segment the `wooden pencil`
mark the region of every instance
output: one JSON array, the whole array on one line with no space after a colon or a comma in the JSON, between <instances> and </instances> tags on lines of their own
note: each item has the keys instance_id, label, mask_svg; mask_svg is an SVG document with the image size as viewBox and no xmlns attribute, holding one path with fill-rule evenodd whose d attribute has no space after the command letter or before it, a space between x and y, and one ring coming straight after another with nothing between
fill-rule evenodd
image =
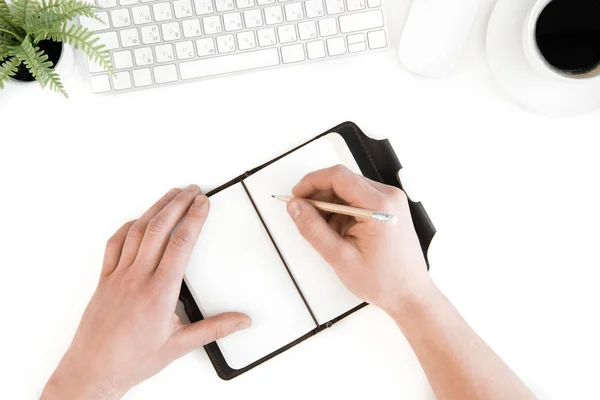
<instances>
[{"instance_id":1,"label":"wooden pencil","mask_svg":"<svg viewBox=\"0 0 600 400\"><path fill-rule=\"evenodd\" d=\"M398 222L398 218L393 214L381 211L376 211L364 209L343 205L308 199L302 199L313 205L317 209L321 211L361 218L373 219L380 222L391 224L395 224ZM287 203L295 197L292 196L272 195L273 198Z\"/></svg>"}]
</instances>

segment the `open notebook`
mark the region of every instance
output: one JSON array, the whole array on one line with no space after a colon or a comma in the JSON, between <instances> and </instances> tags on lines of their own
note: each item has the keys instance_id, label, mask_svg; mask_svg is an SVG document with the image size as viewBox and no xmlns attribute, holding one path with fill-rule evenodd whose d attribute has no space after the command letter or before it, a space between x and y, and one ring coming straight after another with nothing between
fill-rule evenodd
<instances>
[{"instance_id":1,"label":"open notebook","mask_svg":"<svg viewBox=\"0 0 600 400\"><path fill-rule=\"evenodd\" d=\"M398 173L402 167L389 141L369 139L354 123L345 122L271 161L248 171L207 194L211 201L211 211L188 266L180 296L190 320L194 322L220 313L232 311L244 312L252 318L252 328L204 346L218 375L223 379L232 379L320 332L366 305L345 288L333 271L300 235L287 213L285 204L271 198L272 194L289 194L296 183L307 173L341 163L371 179L401 188ZM409 201L412 219L425 256L435 230L422 204Z\"/></svg>"},{"instance_id":2,"label":"open notebook","mask_svg":"<svg viewBox=\"0 0 600 400\"><path fill-rule=\"evenodd\" d=\"M272 198L272 194L289 194L296 183L307 173L341 163L360 174L360 170L343 138L336 133L331 133L309 144L211 197L211 210L186 271L186 282L203 316L208 317L228 311L244 312L252 318L253 326L249 329L216 341L228 365L235 369L243 368L359 305L361 301L345 288L334 272L301 236L287 212L284 204Z\"/></svg>"}]
</instances>

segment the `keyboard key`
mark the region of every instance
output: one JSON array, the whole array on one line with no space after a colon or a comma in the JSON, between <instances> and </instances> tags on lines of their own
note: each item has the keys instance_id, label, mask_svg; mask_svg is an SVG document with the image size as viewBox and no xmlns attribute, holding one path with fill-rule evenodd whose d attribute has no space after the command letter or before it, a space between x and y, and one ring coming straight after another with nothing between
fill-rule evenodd
<instances>
[{"instance_id":1,"label":"keyboard key","mask_svg":"<svg viewBox=\"0 0 600 400\"><path fill-rule=\"evenodd\" d=\"M349 44L349 52L352 53L361 52L367 50L367 47L365 42L363 42L359 43Z\"/></svg>"},{"instance_id":2,"label":"keyboard key","mask_svg":"<svg viewBox=\"0 0 600 400\"><path fill-rule=\"evenodd\" d=\"M231 55L181 63L179 67L181 78L182 80L216 75L278 65L280 64L278 50L274 48L248 52Z\"/></svg>"},{"instance_id":3,"label":"keyboard key","mask_svg":"<svg viewBox=\"0 0 600 400\"><path fill-rule=\"evenodd\" d=\"M192 58L195 56L194 49L194 45L192 41L187 41L183 42L180 42L175 44L177 58L180 60Z\"/></svg>"},{"instance_id":4,"label":"keyboard key","mask_svg":"<svg viewBox=\"0 0 600 400\"><path fill-rule=\"evenodd\" d=\"M183 18L192 16L193 14L192 8L190 0L177 0L173 2L173 6L176 18Z\"/></svg>"},{"instance_id":5,"label":"keyboard key","mask_svg":"<svg viewBox=\"0 0 600 400\"><path fill-rule=\"evenodd\" d=\"M383 12L380 10L373 10L375 11L370 11L341 16L339 19L340 25L340 31L343 33L347 33L366 30L376 28L380 28L384 26Z\"/></svg>"},{"instance_id":6,"label":"keyboard key","mask_svg":"<svg viewBox=\"0 0 600 400\"><path fill-rule=\"evenodd\" d=\"M309 0L305 2L306 12L306 14L308 18L314 18L321 17L325 15L325 9L323 4L323 0Z\"/></svg>"},{"instance_id":7,"label":"keyboard key","mask_svg":"<svg viewBox=\"0 0 600 400\"><path fill-rule=\"evenodd\" d=\"M240 50L246 50L256 48L256 40L255 35L253 31L250 31L246 32L238 33L237 36L238 46Z\"/></svg>"},{"instance_id":8,"label":"keyboard key","mask_svg":"<svg viewBox=\"0 0 600 400\"><path fill-rule=\"evenodd\" d=\"M194 4L196 9L196 14L199 15L203 15L212 13L214 10L213 3L212 5L212 0L194 0Z\"/></svg>"},{"instance_id":9,"label":"keyboard key","mask_svg":"<svg viewBox=\"0 0 600 400\"><path fill-rule=\"evenodd\" d=\"M163 44L165 45L160 45L155 47L156 59L158 63L170 62L174 61L174 57L173 48L171 44Z\"/></svg>"},{"instance_id":10,"label":"keyboard key","mask_svg":"<svg viewBox=\"0 0 600 400\"><path fill-rule=\"evenodd\" d=\"M215 46L213 38L203 38L205 39L200 39L196 40L196 45L197 51L199 56L207 56L214 55L216 52Z\"/></svg>"},{"instance_id":11,"label":"keyboard key","mask_svg":"<svg viewBox=\"0 0 600 400\"><path fill-rule=\"evenodd\" d=\"M319 30L322 37L332 36L338 34L337 23L335 18L329 18L325 19L319 20Z\"/></svg>"},{"instance_id":12,"label":"keyboard key","mask_svg":"<svg viewBox=\"0 0 600 400\"><path fill-rule=\"evenodd\" d=\"M282 59L283 63L288 64L286 63L291 63L303 61L306 59L304 51L304 47L303 44L294 44L296 45L285 46L281 47Z\"/></svg>"},{"instance_id":13,"label":"keyboard key","mask_svg":"<svg viewBox=\"0 0 600 400\"><path fill-rule=\"evenodd\" d=\"M119 27L123 27L131 25L130 15L129 14L129 10L127 9L117 9L119 10L115 10L111 11L111 18L113 26L119 28Z\"/></svg>"},{"instance_id":14,"label":"keyboard key","mask_svg":"<svg viewBox=\"0 0 600 400\"><path fill-rule=\"evenodd\" d=\"M370 8L379 7L381 6L381 0L368 0L368 5Z\"/></svg>"},{"instance_id":15,"label":"keyboard key","mask_svg":"<svg viewBox=\"0 0 600 400\"><path fill-rule=\"evenodd\" d=\"M125 6L135 4L139 1L136 0L119 0L119 4L122 6Z\"/></svg>"},{"instance_id":16,"label":"keyboard key","mask_svg":"<svg viewBox=\"0 0 600 400\"><path fill-rule=\"evenodd\" d=\"M241 9L245 8L249 8L254 6L254 0L237 0L237 8Z\"/></svg>"},{"instance_id":17,"label":"keyboard key","mask_svg":"<svg viewBox=\"0 0 600 400\"><path fill-rule=\"evenodd\" d=\"M259 44L261 47L265 47L277 44L276 34L274 28L265 28L267 29L262 29L257 31Z\"/></svg>"},{"instance_id":18,"label":"keyboard key","mask_svg":"<svg viewBox=\"0 0 600 400\"><path fill-rule=\"evenodd\" d=\"M133 66L133 62L131 52L128 50L125 51L115 52L112 54L113 58L113 62L115 69L122 69L129 68Z\"/></svg>"},{"instance_id":19,"label":"keyboard key","mask_svg":"<svg viewBox=\"0 0 600 400\"><path fill-rule=\"evenodd\" d=\"M223 29L222 26L220 17L217 15L218 16L204 17L203 19L203 23L205 34L209 35L222 32Z\"/></svg>"},{"instance_id":20,"label":"keyboard key","mask_svg":"<svg viewBox=\"0 0 600 400\"><path fill-rule=\"evenodd\" d=\"M113 88L116 90L121 90L131 88L131 79L130 74L127 70L123 72L117 72L112 78Z\"/></svg>"},{"instance_id":21,"label":"keyboard key","mask_svg":"<svg viewBox=\"0 0 600 400\"><path fill-rule=\"evenodd\" d=\"M345 11L344 0L324 0L326 1L327 13L331 15L332 14L339 14L344 12Z\"/></svg>"},{"instance_id":22,"label":"keyboard key","mask_svg":"<svg viewBox=\"0 0 600 400\"><path fill-rule=\"evenodd\" d=\"M138 25L147 23L152 22L152 18L149 6L145 5L146 6L140 6L132 8L132 12L134 24Z\"/></svg>"},{"instance_id":23,"label":"keyboard key","mask_svg":"<svg viewBox=\"0 0 600 400\"><path fill-rule=\"evenodd\" d=\"M153 4L153 8L155 20L157 22L169 20L173 18L173 16L170 3L161 3L157 4Z\"/></svg>"},{"instance_id":24,"label":"keyboard key","mask_svg":"<svg viewBox=\"0 0 600 400\"><path fill-rule=\"evenodd\" d=\"M186 20L182 21L183 35L187 38L196 37L201 35L200 21L197 19L193 19L191 20Z\"/></svg>"},{"instance_id":25,"label":"keyboard key","mask_svg":"<svg viewBox=\"0 0 600 400\"><path fill-rule=\"evenodd\" d=\"M324 42L321 40L317 41L315 41L307 43L306 47L307 47L308 58L312 60L317 59L324 58L326 55Z\"/></svg>"},{"instance_id":26,"label":"keyboard key","mask_svg":"<svg viewBox=\"0 0 600 400\"><path fill-rule=\"evenodd\" d=\"M349 35L347 38L348 44L354 44L364 42L362 43L366 42L365 36L364 33L358 33L360 34Z\"/></svg>"},{"instance_id":27,"label":"keyboard key","mask_svg":"<svg viewBox=\"0 0 600 400\"><path fill-rule=\"evenodd\" d=\"M108 75L95 75L97 76L92 76L91 79L92 89L93 93L100 93L109 92L111 89L110 83Z\"/></svg>"},{"instance_id":28,"label":"keyboard key","mask_svg":"<svg viewBox=\"0 0 600 400\"><path fill-rule=\"evenodd\" d=\"M98 0L97 3L98 6L102 8L107 8L116 7L117 3L117 1L115 0Z\"/></svg>"},{"instance_id":29,"label":"keyboard key","mask_svg":"<svg viewBox=\"0 0 600 400\"><path fill-rule=\"evenodd\" d=\"M104 33L97 33L95 37L99 38L98 44L104 44L106 49L110 50L118 48L119 46L118 40L116 32L108 32Z\"/></svg>"},{"instance_id":30,"label":"keyboard key","mask_svg":"<svg viewBox=\"0 0 600 400\"><path fill-rule=\"evenodd\" d=\"M257 0L257 4L260 5L266 5L275 3L275 0Z\"/></svg>"},{"instance_id":31,"label":"keyboard key","mask_svg":"<svg viewBox=\"0 0 600 400\"><path fill-rule=\"evenodd\" d=\"M232 52L236 50L235 41L235 39L233 35L223 35L217 37L217 46L219 53L228 53Z\"/></svg>"},{"instance_id":32,"label":"keyboard key","mask_svg":"<svg viewBox=\"0 0 600 400\"><path fill-rule=\"evenodd\" d=\"M134 85L137 87L141 87L148 86L152 84L152 81L150 69L146 68L146 69L133 70L133 75Z\"/></svg>"},{"instance_id":33,"label":"keyboard key","mask_svg":"<svg viewBox=\"0 0 600 400\"><path fill-rule=\"evenodd\" d=\"M241 14L238 12L234 13L232 13L223 15L224 25L225 31L229 32L234 31L241 30L243 27Z\"/></svg>"},{"instance_id":34,"label":"keyboard key","mask_svg":"<svg viewBox=\"0 0 600 400\"><path fill-rule=\"evenodd\" d=\"M317 26L315 21L310 21L306 22L300 23L298 25L299 35L301 40L306 40L313 39L317 38L318 34L317 33Z\"/></svg>"},{"instance_id":35,"label":"keyboard key","mask_svg":"<svg viewBox=\"0 0 600 400\"><path fill-rule=\"evenodd\" d=\"M294 3L290 4L286 4L285 7L286 18L288 22L291 22L300 20L304 18L303 8L301 3Z\"/></svg>"},{"instance_id":36,"label":"keyboard key","mask_svg":"<svg viewBox=\"0 0 600 400\"><path fill-rule=\"evenodd\" d=\"M127 29L120 31L120 35L122 47L131 47L136 46L140 44L140 41L137 29L135 28L131 28L133 29Z\"/></svg>"},{"instance_id":37,"label":"keyboard key","mask_svg":"<svg viewBox=\"0 0 600 400\"><path fill-rule=\"evenodd\" d=\"M95 19L87 17L80 17L81 26L82 25L91 31L97 31L110 28L109 18L107 12L100 12L95 15L99 18L105 22L101 22Z\"/></svg>"},{"instance_id":38,"label":"keyboard key","mask_svg":"<svg viewBox=\"0 0 600 400\"><path fill-rule=\"evenodd\" d=\"M220 12L233 10L234 8L234 0L215 0L216 6L216 10Z\"/></svg>"},{"instance_id":39,"label":"keyboard key","mask_svg":"<svg viewBox=\"0 0 600 400\"><path fill-rule=\"evenodd\" d=\"M366 0L347 0L347 7L348 11L355 11L362 10L366 8Z\"/></svg>"},{"instance_id":40,"label":"keyboard key","mask_svg":"<svg viewBox=\"0 0 600 400\"><path fill-rule=\"evenodd\" d=\"M337 37L335 38L327 39L327 46L328 52L330 56L334 56L341 55L346 53L346 48L345 41L343 37Z\"/></svg>"},{"instance_id":41,"label":"keyboard key","mask_svg":"<svg viewBox=\"0 0 600 400\"><path fill-rule=\"evenodd\" d=\"M160 37L158 27L157 25L154 25L150 26L145 26L140 28L142 38L142 42L145 44L149 44L156 43L160 41Z\"/></svg>"},{"instance_id":42,"label":"keyboard key","mask_svg":"<svg viewBox=\"0 0 600 400\"><path fill-rule=\"evenodd\" d=\"M372 50L373 49L385 48L387 46L387 42L386 35L384 30L377 30L379 31L369 32L368 35L369 46Z\"/></svg>"},{"instance_id":43,"label":"keyboard key","mask_svg":"<svg viewBox=\"0 0 600 400\"><path fill-rule=\"evenodd\" d=\"M154 63L154 59L152 49L149 47L145 47L143 48L135 49L134 52L135 61L137 66L142 66L149 65Z\"/></svg>"},{"instance_id":44,"label":"keyboard key","mask_svg":"<svg viewBox=\"0 0 600 400\"><path fill-rule=\"evenodd\" d=\"M279 40L281 44L289 43L297 41L296 29L294 25L282 25L284 26L279 26L278 29Z\"/></svg>"},{"instance_id":45,"label":"keyboard key","mask_svg":"<svg viewBox=\"0 0 600 400\"><path fill-rule=\"evenodd\" d=\"M177 81L177 69L175 65L171 64L172 65L161 66L153 68L155 80L157 84L159 84Z\"/></svg>"},{"instance_id":46,"label":"keyboard key","mask_svg":"<svg viewBox=\"0 0 600 400\"><path fill-rule=\"evenodd\" d=\"M173 40L177 40L181 38L181 33L180 29L179 24L178 22L172 22L170 23L166 23L161 25L162 34L164 40L169 41Z\"/></svg>"},{"instance_id":47,"label":"keyboard key","mask_svg":"<svg viewBox=\"0 0 600 400\"><path fill-rule=\"evenodd\" d=\"M263 21L262 14L260 9L254 9L256 10L245 11L244 13L244 17L245 23L247 28L254 28L259 27L263 25Z\"/></svg>"},{"instance_id":48,"label":"keyboard key","mask_svg":"<svg viewBox=\"0 0 600 400\"><path fill-rule=\"evenodd\" d=\"M267 25L279 24L279 23L283 22L283 14L282 7L280 6L275 6L271 7L268 7L264 9L265 16L265 20Z\"/></svg>"}]
</instances>

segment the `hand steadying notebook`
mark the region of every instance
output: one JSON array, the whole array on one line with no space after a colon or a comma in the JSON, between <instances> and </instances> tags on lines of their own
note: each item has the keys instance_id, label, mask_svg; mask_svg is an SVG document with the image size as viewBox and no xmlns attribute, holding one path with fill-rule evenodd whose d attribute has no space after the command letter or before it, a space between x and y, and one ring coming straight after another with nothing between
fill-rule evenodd
<instances>
[{"instance_id":1,"label":"hand steadying notebook","mask_svg":"<svg viewBox=\"0 0 600 400\"><path fill-rule=\"evenodd\" d=\"M225 312L234 311L245 313L252 318L253 327L204 346L211 361L221 379L231 379L241 374L327 328L366 305L345 288L333 270L299 234L284 205L270 195L290 193L294 185L307 173L341 163L352 170L374 180L399 187L398 171L402 168L389 142L370 139L353 123L346 122L272 161L251 170L207 194L211 202L211 210L188 266L180 297L192 322ZM435 231L421 203L409 202L412 218L425 255Z\"/></svg>"},{"instance_id":2,"label":"hand steadying notebook","mask_svg":"<svg viewBox=\"0 0 600 400\"><path fill-rule=\"evenodd\" d=\"M332 133L317 140L268 166L239 183L211 196L211 210L186 272L186 281L202 313L206 317L229 311L244 312L252 318L253 324L250 329L222 339L217 342L229 366L236 369L242 368L299 338L319 326L360 305L361 301L345 288L334 272L299 234L285 207L270 196L274 193L290 193L294 185L307 173L341 163L356 172L360 171L345 142L338 134ZM253 201L281 254L281 258L254 206Z\"/></svg>"}]
</instances>

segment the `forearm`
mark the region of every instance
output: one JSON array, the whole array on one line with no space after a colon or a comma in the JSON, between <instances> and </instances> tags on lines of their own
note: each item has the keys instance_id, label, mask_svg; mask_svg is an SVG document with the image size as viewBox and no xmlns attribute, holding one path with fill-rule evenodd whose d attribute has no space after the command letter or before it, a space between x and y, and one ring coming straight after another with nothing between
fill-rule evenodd
<instances>
[{"instance_id":1,"label":"forearm","mask_svg":"<svg viewBox=\"0 0 600 400\"><path fill-rule=\"evenodd\" d=\"M535 399L535 397L520 380L481 338L472 330L445 296L431 283L427 283L422 289L413 293L394 310L389 312L405 335L416 354L426 374L436 396L440 400L484 399L488 400L501 399Z\"/></svg>"}]
</instances>

